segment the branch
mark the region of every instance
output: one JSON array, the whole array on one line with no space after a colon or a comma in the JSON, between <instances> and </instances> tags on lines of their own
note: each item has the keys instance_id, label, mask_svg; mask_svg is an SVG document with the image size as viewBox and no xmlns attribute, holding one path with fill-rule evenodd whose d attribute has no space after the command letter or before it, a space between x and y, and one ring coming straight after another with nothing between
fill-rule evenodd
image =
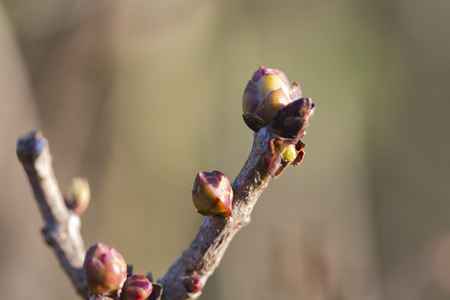
<instances>
[{"instance_id":1,"label":"branch","mask_svg":"<svg viewBox=\"0 0 450 300\"><path fill-rule=\"evenodd\" d=\"M218 216L206 217L203 222L197 235L191 244L190 248L184 252L180 258L175 261L164 276L159 281L164 288L163 300L197 299L201 292L191 292L186 289L186 281L196 281L201 289L219 264L226 249L236 233L250 222L250 215L257 200L270 181L269 168L269 163L272 156L269 147L269 141L273 136L265 127L255 133L253 147L246 163L232 185L234 192L234 199L232 217L228 218Z\"/></svg>"},{"instance_id":2,"label":"branch","mask_svg":"<svg viewBox=\"0 0 450 300\"><path fill-rule=\"evenodd\" d=\"M189 300L198 298L206 282L218 266L229 244L237 232L250 222L250 215L260 195L267 186L272 177L277 178L288 165L297 165L303 160L305 144L299 139L304 136L314 113L315 105L310 98L301 98L300 85L296 81L289 88L287 78L282 71L260 67L254 74L247 86L243 96L244 120L249 127L255 131L252 149L244 166L232 185L234 196L231 217L227 218L220 215L206 217L190 247L171 266L164 276L153 284L156 289L148 299L157 300L161 298L162 285L162 300ZM69 276L81 296L86 299L89 295L83 270L85 250L80 233L80 219L66 207L52 169L50 153L47 140L39 133L33 132L18 141L17 154L28 176L45 223L43 233L48 245L53 248L63 268ZM260 93L266 94L266 90L270 90L263 100ZM118 296L121 290L114 290ZM274 89L274 84L282 86ZM289 95L285 94L283 87Z\"/></svg>"},{"instance_id":3,"label":"branch","mask_svg":"<svg viewBox=\"0 0 450 300\"><path fill-rule=\"evenodd\" d=\"M47 141L40 132L33 132L18 140L16 151L18 157L24 168L29 180L39 207L44 222L44 226L42 230L46 243L53 249L62 267L73 283L77 291L83 298L88 299L88 289L85 282L85 276L83 270L83 264L86 251L80 233L80 217L69 211L66 207L52 168L52 158Z\"/></svg>"},{"instance_id":4,"label":"branch","mask_svg":"<svg viewBox=\"0 0 450 300\"><path fill-rule=\"evenodd\" d=\"M233 183L234 197L233 210L231 219L220 216L206 217L196 237L189 248L179 259L175 261L164 276L159 281L164 288L163 299L195 299L200 296L201 292L190 292L186 287L186 280L193 280L203 287L209 277L213 274L233 237L239 230L250 222L250 214L257 200L270 181L269 164L272 155L269 145L273 135L265 127L254 134L254 143L248 159L243 168ZM88 299L88 291L85 281L85 276L82 268L85 255L85 248L79 231L80 225L80 217L67 209L65 204L52 168L52 158L47 141L40 132L33 132L18 140L16 151L29 179L31 185L45 224L42 231L46 242L54 251L61 265L73 283L77 291L84 299Z\"/></svg>"}]
</instances>

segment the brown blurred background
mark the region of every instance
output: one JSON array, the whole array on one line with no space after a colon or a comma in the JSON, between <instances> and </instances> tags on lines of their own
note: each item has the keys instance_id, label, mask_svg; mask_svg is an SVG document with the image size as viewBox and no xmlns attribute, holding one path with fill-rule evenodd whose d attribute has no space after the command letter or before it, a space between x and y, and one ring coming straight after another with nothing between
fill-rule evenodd
<instances>
[{"instance_id":1,"label":"brown blurred background","mask_svg":"<svg viewBox=\"0 0 450 300\"><path fill-rule=\"evenodd\" d=\"M254 210L251 224L237 235L217 271L208 282L202 299L230 299L385 300L449 299L450 295L450 28L450 0L384 0L380 1L338 0L332 1L204 0L106 1L4 0L0 2L0 284L3 299L79 299L40 234L42 222L23 170L15 157L15 140L31 130L41 130L51 143L55 172L63 189L76 174L89 177L93 198L81 228L87 247L100 240L118 249L139 274L151 271L158 279L189 244L202 220L191 203L190 191L196 172L219 169L233 179L246 160L252 141L252 133L241 120L241 95L249 78L259 65L282 69L292 81L299 80L304 94L317 103L316 116L305 138L307 156L300 167L289 168L280 179L272 181Z\"/></svg>"}]
</instances>

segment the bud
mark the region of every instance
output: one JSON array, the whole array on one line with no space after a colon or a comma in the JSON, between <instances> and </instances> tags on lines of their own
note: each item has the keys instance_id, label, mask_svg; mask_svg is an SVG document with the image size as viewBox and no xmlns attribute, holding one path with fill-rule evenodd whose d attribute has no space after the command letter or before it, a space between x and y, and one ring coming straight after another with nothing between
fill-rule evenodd
<instances>
[{"instance_id":1,"label":"bud","mask_svg":"<svg viewBox=\"0 0 450 300\"><path fill-rule=\"evenodd\" d=\"M301 97L301 91L298 82L296 82L291 86L286 76L282 71L275 69L269 69L261 66L254 74L252 78L248 83L244 91L242 102L243 110L243 117L245 122L252 130L257 131L263 126L269 124L271 119L279 109L296 100Z\"/></svg>"},{"instance_id":2,"label":"bud","mask_svg":"<svg viewBox=\"0 0 450 300\"><path fill-rule=\"evenodd\" d=\"M141 275L133 275L127 279L122 290L121 299L126 300L143 300L147 299L152 292L153 288L152 283L145 276Z\"/></svg>"},{"instance_id":3,"label":"bud","mask_svg":"<svg viewBox=\"0 0 450 300\"><path fill-rule=\"evenodd\" d=\"M281 155L283 156L283 160L284 160L291 163L294 161L297 156L297 152L294 144L291 144L289 145L283 149L281 149Z\"/></svg>"},{"instance_id":4,"label":"bud","mask_svg":"<svg viewBox=\"0 0 450 300\"><path fill-rule=\"evenodd\" d=\"M203 290L203 285L199 277L197 276L193 276L195 277L186 278L184 281L185 286L189 292L195 293Z\"/></svg>"},{"instance_id":5,"label":"bud","mask_svg":"<svg viewBox=\"0 0 450 300\"><path fill-rule=\"evenodd\" d=\"M285 138L300 138L304 136L314 114L315 109L315 105L310 98L301 98L287 105L278 111L274 116L271 121L271 130L272 132Z\"/></svg>"},{"instance_id":6,"label":"bud","mask_svg":"<svg viewBox=\"0 0 450 300\"><path fill-rule=\"evenodd\" d=\"M121 288L126 278L127 272L127 266L125 261L119 252L114 248L101 243L97 243L91 247L87 251L83 267L85 274L87 286L93 294L108 294Z\"/></svg>"},{"instance_id":7,"label":"bud","mask_svg":"<svg viewBox=\"0 0 450 300\"><path fill-rule=\"evenodd\" d=\"M231 216L231 210L233 195L233 191L229 180L224 174L218 171L211 172L201 172L197 174L192 192L193 202L199 213L205 216L220 215L227 217Z\"/></svg>"},{"instance_id":8,"label":"bud","mask_svg":"<svg viewBox=\"0 0 450 300\"><path fill-rule=\"evenodd\" d=\"M70 185L67 193L64 197L65 203L68 209L72 210L76 214L80 216L84 213L89 203L90 199L90 189L89 184L86 178L82 177L75 177L72 181Z\"/></svg>"},{"instance_id":9,"label":"bud","mask_svg":"<svg viewBox=\"0 0 450 300\"><path fill-rule=\"evenodd\" d=\"M269 147L272 154L271 159L269 163L269 174L274 178L279 177L287 166L290 165L296 166L296 165L300 164L303 159L304 155L304 150L305 144L299 139L293 139L283 138L278 136L274 136L269 142Z\"/></svg>"}]
</instances>

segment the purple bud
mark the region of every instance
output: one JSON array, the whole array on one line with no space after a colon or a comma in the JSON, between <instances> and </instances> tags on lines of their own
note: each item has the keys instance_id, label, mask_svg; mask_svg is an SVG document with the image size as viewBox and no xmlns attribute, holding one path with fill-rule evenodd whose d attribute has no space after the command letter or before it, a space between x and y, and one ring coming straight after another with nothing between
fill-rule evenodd
<instances>
[{"instance_id":1,"label":"purple bud","mask_svg":"<svg viewBox=\"0 0 450 300\"><path fill-rule=\"evenodd\" d=\"M141 275L133 275L127 279L122 290L121 296L123 300L143 300L147 299L152 292L153 288L152 284L145 276Z\"/></svg>"},{"instance_id":2,"label":"purple bud","mask_svg":"<svg viewBox=\"0 0 450 300\"><path fill-rule=\"evenodd\" d=\"M203 284L198 276L193 276L195 277L191 277L184 280L185 287L186 287L188 291L194 293L199 292L203 290Z\"/></svg>"},{"instance_id":3,"label":"purple bud","mask_svg":"<svg viewBox=\"0 0 450 300\"><path fill-rule=\"evenodd\" d=\"M127 266L125 261L121 255L117 250L102 243L98 243L90 247L88 251L87 251L83 267L85 274L87 286L93 294L107 294L119 290L122 286L126 278L127 270Z\"/></svg>"},{"instance_id":4,"label":"purple bud","mask_svg":"<svg viewBox=\"0 0 450 300\"><path fill-rule=\"evenodd\" d=\"M269 124L271 119L279 109L300 98L301 96L301 91L298 82L294 82L291 87L289 81L283 72L279 70L266 68L261 66L253 75L246 87L242 98L243 116L245 122L252 130L256 131L265 125Z\"/></svg>"},{"instance_id":5,"label":"purple bud","mask_svg":"<svg viewBox=\"0 0 450 300\"><path fill-rule=\"evenodd\" d=\"M220 215L227 217L231 216L231 211L233 195L233 191L229 180L224 174L218 171L211 172L199 172L196 176L192 192L193 202L199 213L205 216Z\"/></svg>"}]
</instances>

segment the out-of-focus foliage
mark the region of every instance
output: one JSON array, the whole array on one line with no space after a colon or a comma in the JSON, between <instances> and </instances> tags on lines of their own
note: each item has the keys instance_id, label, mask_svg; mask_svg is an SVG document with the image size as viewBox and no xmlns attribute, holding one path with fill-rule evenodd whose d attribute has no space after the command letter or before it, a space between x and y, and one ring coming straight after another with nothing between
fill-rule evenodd
<instances>
[{"instance_id":1,"label":"out-of-focus foliage","mask_svg":"<svg viewBox=\"0 0 450 300\"><path fill-rule=\"evenodd\" d=\"M118 249L138 274L152 271L157 279L190 243L202 219L193 206L190 193L197 171L218 169L233 180L244 163L251 146L252 133L242 121L241 98L249 77L259 65L283 70L291 81L299 80L304 97L311 97L317 105L316 114L305 138L306 156L301 166L287 169L280 179L271 182L254 211L250 225L237 235L216 273L205 286L203 299L324 299L441 299L450 295L450 217L450 133L450 87L449 0L367 1L354 0L296 1L238 0L224 1L136 1L49 1L3 0L0 4L0 251L0 287L3 299L79 299L39 234L42 223L26 178L14 154L16 138L33 129L41 130L50 141L56 174L64 191L73 176L86 176L90 181L92 200L83 218L82 231L87 247L100 240Z\"/></svg>"}]
</instances>

